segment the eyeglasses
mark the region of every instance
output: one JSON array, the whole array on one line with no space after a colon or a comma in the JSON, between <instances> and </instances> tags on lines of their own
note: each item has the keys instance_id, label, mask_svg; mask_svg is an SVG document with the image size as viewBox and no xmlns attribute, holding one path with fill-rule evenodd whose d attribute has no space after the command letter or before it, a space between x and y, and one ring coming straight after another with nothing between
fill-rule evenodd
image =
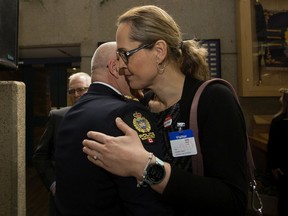
<instances>
[{"instance_id":1,"label":"eyeglasses","mask_svg":"<svg viewBox=\"0 0 288 216\"><path fill-rule=\"evenodd\" d=\"M116 52L118 57L119 56L120 56L122 60L123 60L125 64L128 64L128 59L129 57L142 49L151 47L154 43L150 43L152 44L145 44L140 46L140 47L133 49L129 51L126 51L122 49L118 49Z\"/></svg>"},{"instance_id":2,"label":"eyeglasses","mask_svg":"<svg viewBox=\"0 0 288 216\"><path fill-rule=\"evenodd\" d=\"M87 91L88 89L88 87L80 87L82 88L69 89L68 92L69 95L73 95L77 92L79 94L81 94Z\"/></svg>"}]
</instances>

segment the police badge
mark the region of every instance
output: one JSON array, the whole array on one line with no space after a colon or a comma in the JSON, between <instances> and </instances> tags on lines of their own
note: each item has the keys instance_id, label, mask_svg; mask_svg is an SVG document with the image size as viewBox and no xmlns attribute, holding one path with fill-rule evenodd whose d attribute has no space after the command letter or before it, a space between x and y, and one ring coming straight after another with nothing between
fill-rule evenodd
<instances>
[{"instance_id":1,"label":"police badge","mask_svg":"<svg viewBox=\"0 0 288 216\"><path fill-rule=\"evenodd\" d=\"M151 126L148 120L144 117L142 117L142 114L138 112L136 112L132 115L134 116L133 123L133 124L137 131L141 132L142 133L146 133L150 131L151 130Z\"/></svg>"},{"instance_id":2,"label":"police badge","mask_svg":"<svg viewBox=\"0 0 288 216\"><path fill-rule=\"evenodd\" d=\"M150 143L153 143L155 138L155 134L152 130L151 132L151 126L149 121L144 117L143 117L141 113L137 112L136 111L133 115L133 124L136 130L142 134L139 134L139 138L143 141L147 140L149 144Z\"/></svg>"}]
</instances>

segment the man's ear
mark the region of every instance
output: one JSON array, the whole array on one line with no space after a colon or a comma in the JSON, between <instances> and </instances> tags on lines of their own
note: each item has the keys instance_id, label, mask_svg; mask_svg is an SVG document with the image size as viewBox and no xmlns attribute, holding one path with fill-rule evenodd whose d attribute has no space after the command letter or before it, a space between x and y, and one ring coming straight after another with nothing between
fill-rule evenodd
<instances>
[{"instance_id":1,"label":"man's ear","mask_svg":"<svg viewBox=\"0 0 288 216\"><path fill-rule=\"evenodd\" d=\"M119 74L117 67L117 60L116 59L109 61L109 62L107 66L109 73L113 76L118 79L120 75Z\"/></svg>"},{"instance_id":2,"label":"man's ear","mask_svg":"<svg viewBox=\"0 0 288 216\"><path fill-rule=\"evenodd\" d=\"M156 55L157 59L156 60L158 64L159 64L163 63L166 58L167 54L168 50L167 52L168 47L166 42L163 40L158 40L155 44L154 46L156 50L157 54Z\"/></svg>"}]
</instances>

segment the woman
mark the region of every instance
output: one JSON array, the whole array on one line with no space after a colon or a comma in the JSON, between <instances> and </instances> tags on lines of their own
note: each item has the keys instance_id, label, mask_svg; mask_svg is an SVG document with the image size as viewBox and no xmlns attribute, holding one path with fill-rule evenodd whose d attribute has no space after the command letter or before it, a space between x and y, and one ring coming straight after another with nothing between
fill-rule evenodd
<instances>
[{"instance_id":1,"label":"woman","mask_svg":"<svg viewBox=\"0 0 288 216\"><path fill-rule=\"evenodd\" d=\"M199 137L202 150L204 165L204 176L193 175L191 155L195 154L195 148L190 134L187 137L189 148L185 150L185 139L181 139L177 142L170 138L173 132L177 134L179 130L188 134L190 108L194 94L200 84L207 78L208 68L205 60L207 52L195 40L183 41L179 27L170 15L161 8L151 5L132 8L118 18L116 37L120 72L124 75L132 89L149 89L154 92L153 98L149 103L150 110L157 116L159 130L162 140L166 145L164 163L143 148L135 131L128 127L121 119L117 118L116 123L126 136L112 137L96 132L88 132L88 137L95 140L83 140L84 147L83 151L88 154L88 159L97 165L115 174L125 176L134 176L137 180L139 186L148 185L161 194L164 201L168 203L176 209L177 215L244 215L246 210L248 185L247 187L246 136L245 123L241 109L229 89L220 84L213 84L208 86L201 96L198 107L198 117Z\"/></svg>"},{"instance_id":2,"label":"woman","mask_svg":"<svg viewBox=\"0 0 288 216\"><path fill-rule=\"evenodd\" d=\"M278 200L278 212L279 216L288 215L287 205L288 201L287 197L288 189L288 184L287 186L288 178L288 160L287 156L288 148L287 142L288 138L287 134L288 128L288 89L281 88L280 91L282 94L279 100L281 107L278 113L275 114L270 125L269 136L267 147L267 152L268 166L271 172L273 177L276 181L278 186L279 195Z\"/></svg>"}]
</instances>

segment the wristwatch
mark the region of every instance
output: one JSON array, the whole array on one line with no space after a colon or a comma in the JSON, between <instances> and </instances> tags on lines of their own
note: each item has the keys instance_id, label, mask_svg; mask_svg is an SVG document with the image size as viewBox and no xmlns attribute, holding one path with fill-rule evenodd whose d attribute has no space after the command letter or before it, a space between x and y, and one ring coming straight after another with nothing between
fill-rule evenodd
<instances>
[{"instance_id":1,"label":"wristwatch","mask_svg":"<svg viewBox=\"0 0 288 216\"><path fill-rule=\"evenodd\" d=\"M160 183L164 178L166 174L166 172L164 166L164 162L158 158L156 156L156 163L150 164L148 165L146 170L144 171L143 178L143 185L152 185Z\"/></svg>"}]
</instances>

